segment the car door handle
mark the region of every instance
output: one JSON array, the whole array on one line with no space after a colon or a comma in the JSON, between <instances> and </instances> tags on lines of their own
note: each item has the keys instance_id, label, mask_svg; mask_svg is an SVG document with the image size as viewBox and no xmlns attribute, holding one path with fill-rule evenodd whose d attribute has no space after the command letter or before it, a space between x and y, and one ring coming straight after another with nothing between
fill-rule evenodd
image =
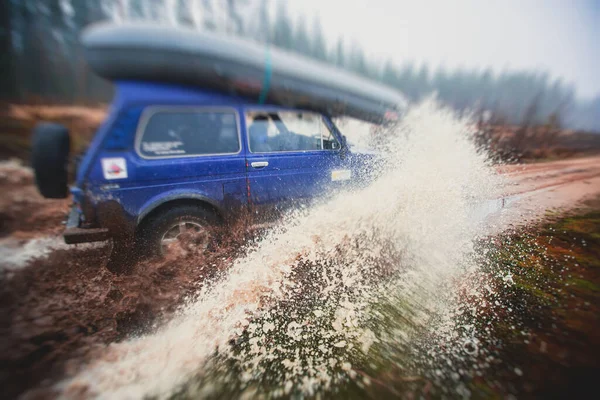
<instances>
[{"instance_id":1,"label":"car door handle","mask_svg":"<svg viewBox=\"0 0 600 400\"><path fill-rule=\"evenodd\" d=\"M269 165L268 161L258 161L256 162L252 162L251 165L254 168L263 168Z\"/></svg>"}]
</instances>

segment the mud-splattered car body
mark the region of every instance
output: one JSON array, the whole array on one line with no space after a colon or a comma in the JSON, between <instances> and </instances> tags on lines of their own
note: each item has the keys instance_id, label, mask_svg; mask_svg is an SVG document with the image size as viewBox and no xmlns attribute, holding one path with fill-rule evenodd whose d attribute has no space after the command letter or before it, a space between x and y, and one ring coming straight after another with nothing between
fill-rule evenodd
<instances>
[{"instance_id":1,"label":"mud-splattered car body","mask_svg":"<svg viewBox=\"0 0 600 400\"><path fill-rule=\"evenodd\" d=\"M150 217L181 204L192 205L210 210L222 221L233 219L243 211L250 209L260 214L263 209L280 209L291 204L320 197L357 181L369 170L374 154L354 154L347 145L345 139L327 115L249 102L245 99L182 86L134 82L116 82L117 92L106 120L99 129L80 164L71 191L74 203L64 235L67 244L109 239L130 239L136 236L140 227ZM311 137L293 133L278 115L300 116L321 130ZM213 130L216 123L219 136L206 141L202 129ZM204 140L204 144L187 146L186 141ZM283 144L280 138L284 133L293 139ZM262 138L255 133L257 123L262 126ZM220 150L215 142L223 142ZM191 120L191 126L183 126Z\"/></svg>"}]
</instances>

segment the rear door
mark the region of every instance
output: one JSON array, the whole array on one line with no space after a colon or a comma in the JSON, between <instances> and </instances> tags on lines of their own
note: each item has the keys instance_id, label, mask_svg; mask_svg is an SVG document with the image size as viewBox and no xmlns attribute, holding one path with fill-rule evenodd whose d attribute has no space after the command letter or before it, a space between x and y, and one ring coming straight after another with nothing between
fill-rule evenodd
<instances>
[{"instance_id":1,"label":"rear door","mask_svg":"<svg viewBox=\"0 0 600 400\"><path fill-rule=\"evenodd\" d=\"M131 215L136 215L154 202L173 198L186 197L203 199L224 210L232 210L247 204L246 176L246 162L241 139L239 115L238 110L232 107L215 107L167 105L144 107L140 117L135 138L134 148L102 152L90 178L101 194L117 200Z\"/></svg>"},{"instance_id":2,"label":"rear door","mask_svg":"<svg viewBox=\"0 0 600 400\"><path fill-rule=\"evenodd\" d=\"M350 178L348 169L340 151L340 142L331 131L320 114L311 112L287 111L264 111L248 109L245 113L245 118L248 144L247 166L250 202L255 206L279 208L293 204L306 202L316 197L332 192L344 181Z\"/></svg>"}]
</instances>

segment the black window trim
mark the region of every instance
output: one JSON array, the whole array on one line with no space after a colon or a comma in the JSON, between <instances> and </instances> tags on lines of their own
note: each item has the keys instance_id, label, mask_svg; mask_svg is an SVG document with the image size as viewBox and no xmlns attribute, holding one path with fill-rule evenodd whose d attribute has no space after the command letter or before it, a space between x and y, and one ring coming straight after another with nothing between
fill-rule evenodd
<instances>
[{"instance_id":1,"label":"black window trim","mask_svg":"<svg viewBox=\"0 0 600 400\"><path fill-rule=\"evenodd\" d=\"M226 106L221 107L207 106L166 105L164 106L150 106L145 108L141 115L136 132L134 147L137 155L143 159L152 160L161 159L184 158L205 157L216 156L239 155L242 151L242 142L240 120L240 116L237 108ZM187 112L191 113L198 112L212 112L232 111L235 117L238 142L238 151L229 153L192 154L157 156L146 156L141 151L141 145L144 132L151 117L157 113L176 113Z\"/></svg>"},{"instance_id":2,"label":"black window trim","mask_svg":"<svg viewBox=\"0 0 600 400\"><path fill-rule=\"evenodd\" d=\"M243 114L246 130L246 145L250 154L270 154L293 153L297 153L301 154L303 153L326 152L339 152L341 149L341 144L337 137L325 121L325 117L320 113L315 111L307 110L283 109L272 109L266 108L267 109L247 107L243 109ZM249 127L247 113L250 112L263 112L267 114L271 113L288 112L298 112L311 113L319 115L321 121L331 134L340 147L336 149L301 150L272 151L268 152L252 152L250 145L250 136L248 130ZM321 133L321 143L323 143L323 136Z\"/></svg>"}]
</instances>

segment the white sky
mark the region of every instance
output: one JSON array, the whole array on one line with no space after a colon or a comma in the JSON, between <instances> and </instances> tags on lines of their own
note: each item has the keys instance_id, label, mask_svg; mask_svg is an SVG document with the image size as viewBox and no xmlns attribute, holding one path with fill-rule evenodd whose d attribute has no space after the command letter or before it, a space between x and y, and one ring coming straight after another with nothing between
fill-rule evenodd
<instances>
[{"instance_id":1,"label":"white sky","mask_svg":"<svg viewBox=\"0 0 600 400\"><path fill-rule=\"evenodd\" d=\"M398 64L408 61L419 63L425 62L430 66L444 65L450 68L461 66L478 68L491 67L498 72L504 69L542 69L575 84L579 97L588 98L600 94L600 0L445 0L295 0L287 2L290 13L306 15L311 27L311 15L318 14L331 46L341 34L347 42L357 41L373 58L383 60L390 58Z\"/></svg>"}]
</instances>

